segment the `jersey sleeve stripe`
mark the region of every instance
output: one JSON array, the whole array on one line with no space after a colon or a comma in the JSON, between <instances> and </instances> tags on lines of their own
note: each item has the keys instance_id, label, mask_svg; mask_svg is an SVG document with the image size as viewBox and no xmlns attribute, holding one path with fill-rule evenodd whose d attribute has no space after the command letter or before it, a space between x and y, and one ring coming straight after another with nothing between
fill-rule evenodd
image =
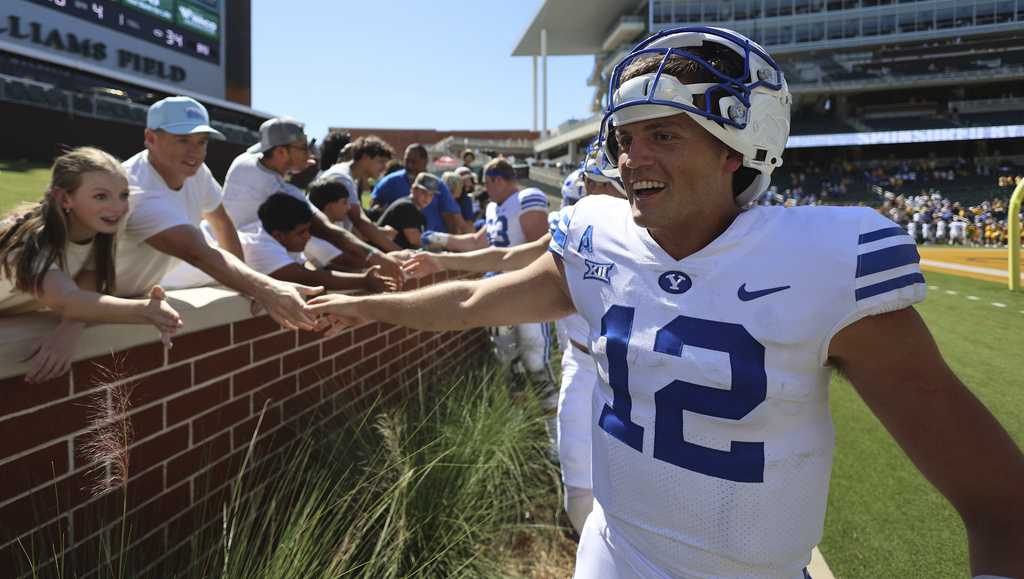
<instances>
[{"instance_id":1,"label":"jersey sleeve stripe","mask_svg":"<svg viewBox=\"0 0 1024 579\"><path fill-rule=\"evenodd\" d=\"M546 199L542 200L532 200L521 204L521 208L526 208L539 207L548 208L549 204Z\"/></svg>"},{"instance_id":2,"label":"jersey sleeve stripe","mask_svg":"<svg viewBox=\"0 0 1024 579\"><path fill-rule=\"evenodd\" d=\"M524 201L539 199L547 201L547 196L542 193L535 192L530 194L522 196L520 199L521 202L526 202Z\"/></svg>"},{"instance_id":3,"label":"jersey sleeve stripe","mask_svg":"<svg viewBox=\"0 0 1024 579\"><path fill-rule=\"evenodd\" d=\"M561 230L557 229L553 231L551 245L556 246L560 250L564 247L566 236L565 232Z\"/></svg>"},{"instance_id":4,"label":"jersey sleeve stripe","mask_svg":"<svg viewBox=\"0 0 1024 579\"><path fill-rule=\"evenodd\" d=\"M860 288L855 290L855 300L858 301L918 283L925 284L925 277L920 273L912 273Z\"/></svg>"},{"instance_id":5,"label":"jersey sleeve stripe","mask_svg":"<svg viewBox=\"0 0 1024 579\"><path fill-rule=\"evenodd\" d=\"M856 277L858 278L914 263L919 263L920 257L914 244L901 244L859 255L857 261Z\"/></svg>"},{"instance_id":6,"label":"jersey sleeve stripe","mask_svg":"<svg viewBox=\"0 0 1024 579\"><path fill-rule=\"evenodd\" d=\"M888 227L859 235L858 244L863 244L893 236L905 234L905 231L899 227Z\"/></svg>"}]
</instances>

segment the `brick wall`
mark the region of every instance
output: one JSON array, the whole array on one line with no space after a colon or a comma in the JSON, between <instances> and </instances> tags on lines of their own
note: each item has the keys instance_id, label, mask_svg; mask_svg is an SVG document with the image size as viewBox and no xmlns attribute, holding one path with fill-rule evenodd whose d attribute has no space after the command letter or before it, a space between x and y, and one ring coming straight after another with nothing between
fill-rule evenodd
<instances>
[{"instance_id":1,"label":"brick wall","mask_svg":"<svg viewBox=\"0 0 1024 579\"><path fill-rule=\"evenodd\" d=\"M267 316L237 320L176 337L174 348L166 352L159 342L142 343L114 353L75 362L71 373L43 384L26 384L19 375L0 380L0 577L13 577L25 560L23 548L43 563L64 544L65 576L86 576L95 565L103 542L120 546L118 521L127 504L133 548L172 557L187 550L189 537L202 513L209 513L211 523L219 514L232 476L236 473L266 403L256 447L256 459L267 456L314 425L358 415L360 409L376 398L398 399L422 376L450 374L454 367L486 354L486 334L482 331L428 333L375 323L355 327L329 338L308 332L283 330ZM96 440L96 414L114 393L129 391L127 416L134 432L129 449L127 497L121 487L98 497L91 489L99 474L110 472L87 451L87 443Z\"/></svg>"}]
</instances>

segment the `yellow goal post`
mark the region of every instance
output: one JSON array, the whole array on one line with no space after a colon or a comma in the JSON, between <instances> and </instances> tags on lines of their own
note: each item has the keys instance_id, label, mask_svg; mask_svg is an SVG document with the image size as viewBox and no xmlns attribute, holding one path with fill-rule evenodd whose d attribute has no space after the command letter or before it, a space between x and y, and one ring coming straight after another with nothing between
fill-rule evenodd
<instances>
[{"instance_id":1,"label":"yellow goal post","mask_svg":"<svg viewBox=\"0 0 1024 579\"><path fill-rule=\"evenodd\" d=\"M1009 279L1008 283L1010 291L1021 291L1021 285L1021 222L1020 215L1022 203L1024 199L1024 179L1020 179L1011 197L1008 210L1008 269Z\"/></svg>"}]
</instances>

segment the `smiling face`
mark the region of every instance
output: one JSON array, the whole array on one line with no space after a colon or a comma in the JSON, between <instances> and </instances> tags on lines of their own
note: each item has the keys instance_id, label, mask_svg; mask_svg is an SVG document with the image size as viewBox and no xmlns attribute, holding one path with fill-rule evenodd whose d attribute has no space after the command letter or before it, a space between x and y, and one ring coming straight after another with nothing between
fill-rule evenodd
<instances>
[{"instance_id":1,"label":"smiling face","mask_svg":"<svg viewBox=\"0 0 1024 579\"><path fill-rule=\"evenodd\" d=\"M149 154L149 161L162 177L169 187L176 190L180 189L186 179L196 174L202 166L206 158L209 136L205 133L178 135L159 130L145 129L145 141Z\"/></svg>"},{"instance_id":2,"label":"smiling face","mask_svg":"<svg viewBox=\"0 0 1024 579\"><path fill-rule=\"evenodd\" d=\"M97 233L114 234L129 211L129 195L128 182L123 176L105 171L92 171L83 174L78 188L62 196L61 205L67 212L70 238L75 241L83 241L92 237Z\"/></svg>"},{"instance_id":3,"label":"smiling face","mask_svg":"<svg viewBox=\"0 0 1024 579\"><path fill-rule=\"evenodd\" d=\"M732 173L739 167L741 159L684 113L629 124L615 129L620 151L618 165L636 223L647 228L671 230L696 216L735 211L735 203L732 191Z\"/></svg>"}]
</instances>

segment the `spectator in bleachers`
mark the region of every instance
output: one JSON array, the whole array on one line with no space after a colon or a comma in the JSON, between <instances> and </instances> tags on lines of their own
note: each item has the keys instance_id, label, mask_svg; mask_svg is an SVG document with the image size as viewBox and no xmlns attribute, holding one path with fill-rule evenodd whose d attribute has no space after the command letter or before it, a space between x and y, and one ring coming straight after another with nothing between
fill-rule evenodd
<instances>
[{"instance_id":1,"label":"spectator in bleachers","mask_svg":"<svg viewBox=\"0 0 1024 579\"><path fill-rule=\"evenodd\" d=\"M414 249L423 247L422 234L428 224L424 212L436 195L440 194L443 184L440 179L430 173L420 172L410 188L410 195L394 200L384 212L378 222L379 225L392 227L397 231L395 242L404 249Z\"/></svg>"},{"instance_id":2,"label":"spectator in bleachers","mask_svg":"<svg viewBox=\"0 0 1024 579\"><path fill-rule=\"evenodd\" d=\"M317 179L309 188L309 200L312 205L334 223L342 222L349 214L350 202L350 191L344 182L337 176L329 176ZM351 260L337 247L323 240L312 238L308 243L304 252L312 261L322 264L322 267L344 271L359 271L363 269L360 262ZM388 235L393 237L394 231L390 230Z\"/></svg>"},{"instance_id":3,"label":"spectator in bleachers","mask_svg":"<svg viewBox=\"0 0 1024 579\"><path fill-rule=\"evenodd\" d=\"M406 149L404 156L404 169L392 173L378 181L371 194L371 202L381 213L391 205L395 200L406 197L410 194L410 188L415 178L426 169L429 160L426 148L420 144L411 144ZM442 182L439 192L423 212L427 222L427 228L435 231L457 233L469 230L461 215L461 211L451 194Z\"/></svg>"},{"instance_id":4,"label":"spectator in bleachers","mask_svg":"<svg viewBox=\"0 0 1024 579\"><path fill-rule=\"evenodd\" d=\"M376 246L386 251L395 251L400 249L392 240L390 236L367 217L362 207L358 183L371 179L378 179L386 164L393 156L393 151L387 143L375 136L359 137L349 145L351 149L351 160L337 163L322 173L321 178L335 178L345 185L349 195L348 212L341 220L333 221L340 226L353 231Z\"/></svg>"},{"instance_id":5,"label":"spectator in bleachers","mask_svg":"<svg viewBox=\"0 0 1024 579\"><path fill-rule=\"evenodd\" d=\"M164 301L163 291L158 285L150 290L148 299L125 299L112 296L116 283L115 250L118 231L123 226L129 210L129 187L126 173L118 160L100 149L82 147L63 154L53 164L50 187L41 201L18 209L0 220L0 317L48 308L62 317L57 329L38 343L30 356L30 367L25 379L29 382L40 382L63 374L68 370L83 322L100 322L152 324L159 330L166 344L182 324L179 314Z\"/></svg>"},{"instance_id":6,"label":"spectator in bleachers","mask_svg":"<svg viewBox=\"0 0 1024 579\"><path fill-rule=\"evenodd\" d=\"M477 226L476 221L483 218L482 210L483 206L479 199L481 192L478 188L479 181L477 173L469 167L462 166L454 171L463 179L463 194L472 209L472 218L465 217L466 213L464 205L467 201L460 200L460 206L463 210L463 215L467 222L473 224L474 230Z\"/></svg>"},{"instance_id":7,"label":"spectator in bleachers","mask_svg":"<svg viewBox=\"0 0 1024 579\"><path fill-rule=\"evenodd\" d=\"M285 182L285 174L305 168L309 155L303 124L289 118L274 118L263 123L260 128L260 141L235 159L228 170L224 187L224 207L238 225L239 232L255 232L259 227L258 208L271 194L284 192L300 200L307 201L303 191ZM334 245L351 259L362 260L364 266L379 265L382 273L397 281L403 279L399 262L359 239L347 230L332 223L320 211L314 211L311 234Z\"/></svg>"},{"instance_id":8,"label":"spectator in bleachers","mask_svg":"<svg viewBox=\"0 0 1024 579\"><path fill-rule=\"evenodd\" d=\"M470 149L465 149L462 154L461 157L463 164L460 168L464 167L470 171L478 180L482 179L481 171L483 166L474 168L474 164L477 160L477 157L474 151Z\"/></svg>"},{"instance_id":9,"label":"spectator in bleachers","mask_svg":"<svg viewBox=\"0 0 1024 579\"><path fill-rule=\"evenodd\" d=\"M316 144L315 139L309 143L308 148L309 152L305 167L298 171L290 171L285 178L288 183L301 190L305 190L320 174L319 163L319 148Z\"/></svg>"},{"instance_id":10,"label":"spectator in bleachers","mask_svg":"<svg viewBox=\"0 0 1024 579\"><path fill-rule=\"evenodd\" d=\"M341 152L352 140L351 134L345 131L330 131L325 137L321 145L319 167L321 172L326 171L340 161L339 159Z\"/></svg>"},{"instance_id":11,"label":"spectator in bleachers","mask_svg":"<svg viewBox=\"0 0 1024 579\"><path fill-rule=\"evenodd\" d=\"M472 188L466 184L472 180L461 177L456 171L449 171L442 174L442 179L458 205L460 209L460 213L469 230L460 233L469 233L473 229L473 225L476 220L476 214L474 210L474 204L471 194Z\"/></svg>"},{"instance_id":12,"label":"spectator in bleachers","mask_svg":"<svg viewBox=\"0 0 1024 579\"><path fill-rule=\"evenodd\" d=\"M257 232L242 233L243 247L247 261L255 270L279 280L301 284L322 286L330 290L362 290L370 292L392 291L398 288L393 281L380 275L379 268L375 266L363 273L345 273L322 269L325 264L310 260L317 269L306 268L307 257L302 253L311 237L310 230L315 214L307 202L285 193L274 193L257 209L261 227Z\"/></svg>"},{"instance_id":13,"label":"spectator in bleachers","mask_svg":"<svg viewBox=\"0 0 1024 579\"><path fill-rule=\"evenodd\" d=\"M402 162L396 159L391 159L386 165L381 177L385 177L403 169L403 165Z\"/></svg>"},{"instance_id":14,"label":"spectator in bleachers","mask_svg":"<svg viewBox=\"0 0 1024 579\"><path fill-rule=\"evenodd\" d=\"M205 164L208 140L221 135L209 125L209 116L204 106L189 97L170 97L153 104L148 111L144 150L124 163L132 190L131 201L132 210L123 235L119 238L116 264L117 296L143 296L181 261L188 262L217 281L253 299L284 327L310 329L315 325L306 310L304 297L319 293L323 289L283 283L253 271L239 257L243 255L234 224L223 207L221 188ZM219 247L212 247L198 227L204 216Z\"/></svg>"}]
</instances>

